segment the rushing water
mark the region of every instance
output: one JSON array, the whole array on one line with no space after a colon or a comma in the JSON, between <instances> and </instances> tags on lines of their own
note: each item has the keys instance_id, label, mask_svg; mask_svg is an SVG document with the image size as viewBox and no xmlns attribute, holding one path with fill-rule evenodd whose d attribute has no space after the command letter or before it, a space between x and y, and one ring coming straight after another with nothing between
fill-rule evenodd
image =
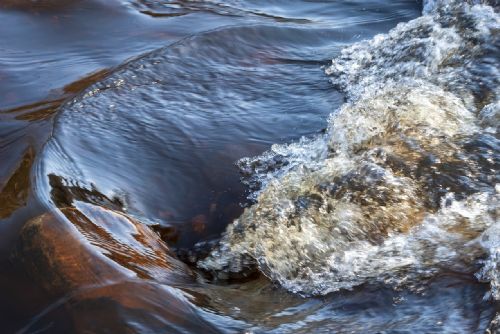
<instances>
[{"instance_id":1,"label":"rushing water","mask_svg":"<svg viewBox=\"0 0 500 334\"><path fill-rule=\"evenodd\" d=\"M8 1L0 4L0 80L1 136L0 204L1 324L6 332L39 333L95 332L350 333L473 333L498 330L499 271L498 172L500 153L498 145L499 17L494 2L454 1L253 1Z\"/></svg>"}]
</instances>

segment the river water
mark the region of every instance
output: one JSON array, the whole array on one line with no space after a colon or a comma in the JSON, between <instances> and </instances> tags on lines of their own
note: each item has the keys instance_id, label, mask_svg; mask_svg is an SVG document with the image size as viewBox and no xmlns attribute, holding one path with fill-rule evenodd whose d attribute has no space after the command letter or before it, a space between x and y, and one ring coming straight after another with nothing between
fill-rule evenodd
<instances>
[{"instance_id":1,"label":"river water","mask_svg":"<svg viewBox=\"0 0 500 334\"><path fill-rule=\"evenodd\" d=\"M190 1L8 0L0 3L0 326L5 333L202 333L474 333L498 330L498 317L500 247L498 214L499 116L498 90L499 16L494 1L324 1Z\"/></svg>"}]
</instances>

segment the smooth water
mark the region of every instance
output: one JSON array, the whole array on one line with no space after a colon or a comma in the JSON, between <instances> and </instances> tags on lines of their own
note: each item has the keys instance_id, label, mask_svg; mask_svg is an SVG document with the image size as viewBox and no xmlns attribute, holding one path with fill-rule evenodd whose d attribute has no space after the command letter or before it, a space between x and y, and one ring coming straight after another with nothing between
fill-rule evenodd
<instances>
[{"instance_id":1,"label":"smooth water","mask_svg":"<svg viewBox=\"0 0 500 334\"><path fill-rule=\"evenodd\" d=\"M498 14L493 6L451 1L344 1L34 1L7 1L0 3L0 156L3 161L0 176L0 324L5 332L42 333L92 332L353 333L474 333L494 330L498 293L498 81Z\"/></svg>"}]
</instances>

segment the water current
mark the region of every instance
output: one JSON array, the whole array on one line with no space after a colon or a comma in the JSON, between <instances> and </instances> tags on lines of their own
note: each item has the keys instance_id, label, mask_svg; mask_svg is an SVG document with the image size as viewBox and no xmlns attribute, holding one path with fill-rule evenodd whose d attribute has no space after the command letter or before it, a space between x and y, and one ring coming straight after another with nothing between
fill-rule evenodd
<instances>
[{"instance_id":1,"label":"water current","mask_svg":"<svg viewBox=\"0 0 500 334\"><path fill-rule=\"evenodd\" d=\"M499 141L499 5L494 1L427 0L371 1L237 0L223 1L116 1L10 0L0 3L0 296L0 324L6 333L441 333L500 332Z\"/></svg>"}]
</instances>

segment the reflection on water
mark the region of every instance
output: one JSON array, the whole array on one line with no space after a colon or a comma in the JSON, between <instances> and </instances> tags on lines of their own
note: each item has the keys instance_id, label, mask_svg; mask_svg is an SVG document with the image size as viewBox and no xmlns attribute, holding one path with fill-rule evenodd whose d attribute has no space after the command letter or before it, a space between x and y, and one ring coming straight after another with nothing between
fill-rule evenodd
<instances>
[{"instance_id":1,"label":"reflection on water","mask_svg":"<svg viewBox=\"0 0 500 334\"><path fill-rule=\"evenodd\" d=\"M322 69L335 57L354 62L349 72L337 69L347 83L365 69L370 52L346 54L343 47L391 29L398 23L420 16L422 6L414 1L247 1L49 0L31 1L11 0L0 3L0 187L0 278L0 295L7 297L0 304L0 325L8 332L86 333L117 332L297 333L454 332L473 333L486 328L494 316L496 303L482 297L489 292L489 284L479 284L471 273L448 268L425 278L425 284L408 286L360 279L360 284L320 297L302 298L268 280L273 270L233 257L229 266L236 269L214 284L213 275L194 266L217 246L222 232L258 198L259 203L246 210L243 219L253 212L252 222L261 221L255 234L274 221L276 212L287 207L287 193L279 193L281 177L294 170L295 162L321 157L321 152L336 151L334 140L323 149L314 141L336 129L370 133L360 121L364 108L343 106L345 117L326 128L328 116L344 103L345 96L334 88ZM339 177L327 174L324 191L337 194L337 208L354 199L341 197L351 188L372 205L372 235L384 228L377 224L377 209L396 203L389 226L402 226L405 214L419 218L430 201L411 182L394 184L390 191L375 186L387 178L363 167L366 161L355 159L361 172ZM479 161L468 172L483 175L489 188L497 150L492 135L475 134L452 149ZM446 187L462 176L447 172L452 169L420 161L429 155L415 149L417 143L408 141L393 146L400 150L414 150L413 159L423 166L418 170L440 184L428 184L429 192ZM317 210L321 218L323 199L309 194L294 196L294 214L287 219L287 229ZM379 153L398 176L415 173L409 161L397 161L398 149L392 155ZM449 132L428 133L428 147L442 149L449 142L436 140ZM318 180L307 181L307 177L289 181L291 193L298 184L314 188ZM411 123L404 135L420 131L427 120L423 112L418 127ZM237 238L238 249L225 252L222 257L251 251ZM260 235L276 237L286 229L277 224ZM495 112L485 111L483 127L494 127ZM388 89L376 110L399 95ZM302 278L317 270L305 259L296 265L308 271ZM361 236L346 229L336 241ZM271 245L277 255L291 238L278 239L284 243ZM311 175L317 166L306 166L298 175ZM380 192L369 191L363 186L368 178ZM325 269L318 249L316 265ZM287 264L292 258L287 255L276 262ZM257 197L270 184L267 197ZM237 235L249 235L245 225ZM397 138L396 126L387 131ZM378 264L390 271L391 263ZM267 214L258 208L269 205ZM486 281L493 271L483 272ZM258 156L273 146L270 154ZM451 226L462 234L462 226ZM391 53L386 49L377 59ZM463 232L477 235L477 229ZM370 274L370 263L363 272ZM438 105L448 109L447 101ZM371 241L380 243L380 235ZM402 214L401 205L409 207ZM329 291L329 284L319 286Z\"/></svg>"},{"instance_id":2,"label":"reflection on water","mask_svg":"<svg viewBox=\"0 0 500 334\"><path fill-rule=\"evenodd\" d=\"M221 230L242 212L238 204L243 198L244 189L239 182L239 174L233 163L241 157L261 152L274 143L317 132L334 105L339 103L341 98L321 76L320 61L302 61L293 43L319 48L332 37L330 32L322 31L324 37L315 37L318 31L305 32L287 27L279 29L267 26L228 28L200 34L148 55L123 67L108 78L91 87L84 95L63 106L64 112L57 117L52 141L47 148L43 174L55 173L88 189L95 185L102 193L121 198L128 211L164 225L173 226L184 231L179 238L179 246L186 247Z\"/></svg>"}]
</instances>

